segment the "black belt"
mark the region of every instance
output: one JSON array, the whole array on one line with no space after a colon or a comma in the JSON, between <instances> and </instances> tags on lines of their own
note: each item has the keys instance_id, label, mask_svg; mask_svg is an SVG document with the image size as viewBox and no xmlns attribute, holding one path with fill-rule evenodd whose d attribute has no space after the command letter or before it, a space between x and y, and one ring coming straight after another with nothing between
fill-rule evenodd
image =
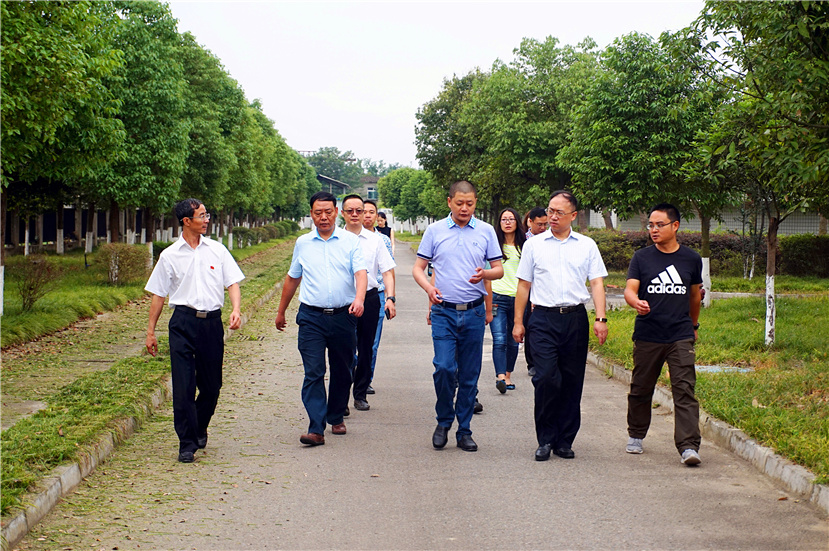
<instances>
[{"instance_id":1,"label":"black belt","mask_svg":"<svg viewBox=\"0 0 829 551\"><path fill-rule=\"evenodd\" d=\"M210 311L204 311L193 309L193 308L181 305L175 305L175 311L180 311L187 314L194 315L195 317L203 319L208 318L213 318L221 316L221 309Z\"/></svg>"},{"instance_id":2,"label":"black belt","mask_svg":"<svg viewBox=\"0 0 829 551\"><path fill-rule=\"evenodd\" d=\"M334 308L326 308L314 306L303 303L301 305L310 309L313 311L322 313L326 315L336 315L348 311L350 305Z\"/></svg>"},{"instance_id":3,"label":"black belt","mask_svg":"<svg viewBox=\"0 0 829 551\"><path fill-rule=\"evenodd\" d=\"M368 290L365 295L365 298L369 298L375 295L378 295L379 293L379 288L373 288L375 289Z\"/></svg>"},{"instance_id":4,"label":"black belt","mask_svg":"<svg viewBox=\"0 0 829 551\"><path fill-rule=\"evenodd\" d=\"M464 311L469 309L474 308L480 305L485 301L483 296L474 301L466 303L460 303L460 304L443 301L438 304L444 307L460 311Z\"/></svg>"},{"instance_id":5,"label":"black belt","mask_svg":"<svg viewBox=\"0 0 829 551\"><path fill-rule=\"evenodd\" d=\"M580 304L572 306L554 307L549 307L537 305L532 306L534 309L538 309L544 311L561 314L566 314L585 310L584 304Z\"/></svg>"}]
</instances>

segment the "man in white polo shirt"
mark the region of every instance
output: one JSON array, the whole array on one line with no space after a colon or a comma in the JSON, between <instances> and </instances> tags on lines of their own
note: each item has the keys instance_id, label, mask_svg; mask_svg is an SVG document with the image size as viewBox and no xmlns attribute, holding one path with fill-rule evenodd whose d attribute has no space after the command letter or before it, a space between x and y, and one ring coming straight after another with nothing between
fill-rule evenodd
<instances>
[{"instance_id":1,"label":"man in white polo shirt","mask_svg":"<svg viewBox=\"0 0 829 551\"><path fill-rule=\"evenodd\" d=\"M366 411L371 408L366 399L368 388L371 382L371 369L374 345L381 308L379 293L380 283L377 278L378 272L382 274L382 280L385 285L386 291L384 310L389 312L389 320L395 316L394 282L393 271L395 265L379 234L363 227L364 202L359 195L349 195L343 199L343 214L346 224L344 229L358 236L366 265L368 282L364 305L364 312L357 322L357 359L354 371L353 394L355 410Z\"/></svg>"}]
</instances>

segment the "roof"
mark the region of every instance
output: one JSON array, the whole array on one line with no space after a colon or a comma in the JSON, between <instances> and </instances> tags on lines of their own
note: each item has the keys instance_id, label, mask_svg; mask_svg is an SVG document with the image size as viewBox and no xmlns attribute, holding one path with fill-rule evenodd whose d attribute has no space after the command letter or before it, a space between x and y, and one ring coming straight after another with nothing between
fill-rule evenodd
<instances>
[{"instance_id":1,"label":"roof","mask_svg":"<svg viewBox=\"0 0 829 551\"><path fill-rule=\"evenodd\" d=\"M334 193L334 188L337 188L339 193L343 193L351 187L348 184L329 177L321 174L317 174L317 179L323 186L323 190L327 187L329 192Z\"/></svg>"}]
</instances>

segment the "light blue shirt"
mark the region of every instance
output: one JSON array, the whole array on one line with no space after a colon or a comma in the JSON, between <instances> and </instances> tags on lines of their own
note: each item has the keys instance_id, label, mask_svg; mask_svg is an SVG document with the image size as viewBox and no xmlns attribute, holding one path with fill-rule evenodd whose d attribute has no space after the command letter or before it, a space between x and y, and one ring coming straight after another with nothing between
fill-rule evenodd
<instances>
[{"instance_id":1,"label":"light blue shirt","mask_svg":"<svg viewBox=\"0 0 829 551\"><path fill-rule=\"evenodd\" d=\"M427 227L417 252L418 257L432 262L435 272L435 286L440 290L442 299L452 303L461 303L472 302L487 294L484 281L474 284L468 281L474 274L476 268L484 268L487 261L493 261L502 259L502 253L493 226L473 217L465 227L458 226L450 215L445 219L439 220Z\"/></svg>"},{"instance_id":2,"label":"light blue shirt","mask_svg":"<svg viewBox=\"0 0 829 551\"><path fill-rule=\"evenodd\" d=\"M571 230L567 238L559 241L549 229L524 243L516 277L532 284L530 292L530 301L534 305L549 307L571 306L587 303L590 299L590 294L586 286L587 281L608 275L597 245L591 238Z\"/></svg>"},{"instance_id":3,"label":"light blue shirt","mask_svg":"<svg viewBox=\"0 0 829 551\"><path fill-rule=\"evenodd\" d=\"M361 270L366 271L361 245L357 236L341 228L335 228L328 240L324 240L315 227L310 233L300 236L296 242L288 275L296 279L302 278L299 299L304 304L324 308L337 308L351 304L356 297L355 274Z\"/></svg>"}]
</instances>

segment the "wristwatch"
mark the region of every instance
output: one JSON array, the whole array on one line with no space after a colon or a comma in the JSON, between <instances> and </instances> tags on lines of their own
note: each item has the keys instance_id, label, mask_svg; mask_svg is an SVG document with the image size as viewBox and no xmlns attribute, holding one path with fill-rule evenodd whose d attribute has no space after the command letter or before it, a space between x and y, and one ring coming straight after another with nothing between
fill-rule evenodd
<instances>
[{"instance_id":1,"label":"wristwatch","mask_svg":"<svg viewBox=\"0 0 829 551\"><path fill-rule=\"evenodd\" d=\"M387 295L386 300L390 300L394 303L396 303L396 301L395 296L388 296Z\"/></svg>"},{"instance_id":2,"label":"wristwatch","mask_svg":"<svg viewBox=\"0 0 829 551\"><path fill-rule=\"evenodd\" d=\"M697 323L693 325L693 329L695 330L699 330L700 328L700 323Z\"/></svg>"},{"instance_id":3,"label":"wristwatch","mask_svg":"<svg viewBox=\"0 0 829 551\"><path fill-rule=\"evenodd\" d=\"M598 317L594 320L597 322L602 322L607 323L608 321L608 319L606 318L598 318Z\"/></svg>"}]
</instances>

